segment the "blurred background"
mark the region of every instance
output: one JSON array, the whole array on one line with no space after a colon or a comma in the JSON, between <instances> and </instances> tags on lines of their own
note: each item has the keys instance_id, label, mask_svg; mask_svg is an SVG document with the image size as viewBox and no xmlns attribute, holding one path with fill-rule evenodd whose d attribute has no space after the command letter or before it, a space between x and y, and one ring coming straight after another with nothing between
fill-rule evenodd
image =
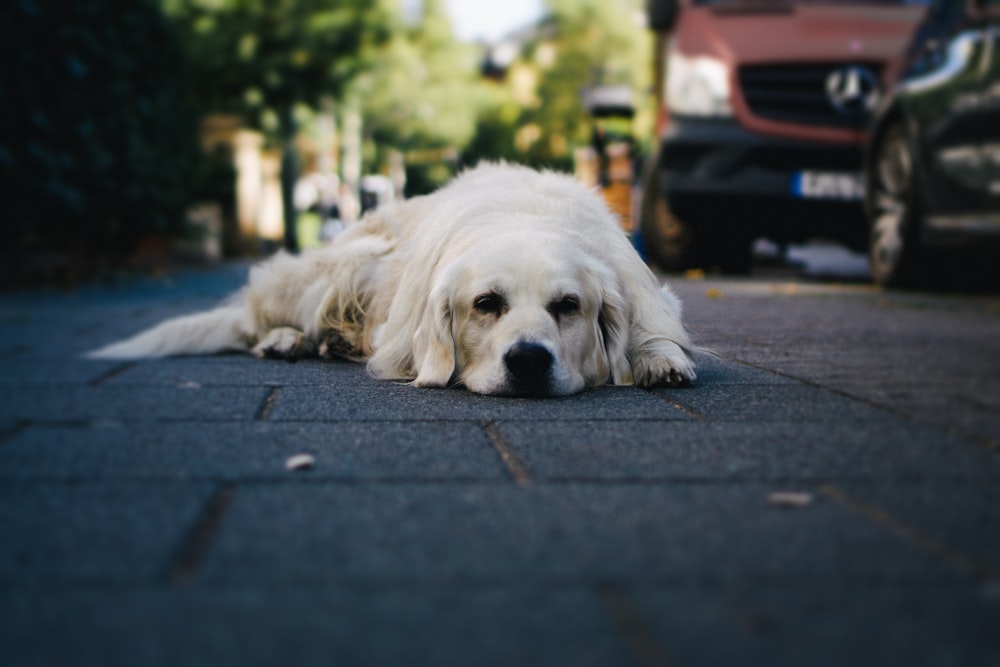
<instances>
[{"instance_id":1,"label":"blurred background","mask_svg":"<svg viewBox=\"0 0 1000 667\"><path fill-rule=\"evenodd\" d=\"M0 186L4 205L1 284L76 281L183 262L208 262L320 246L382 202L431 192L462 169L483 160L504 160L573 173L601 191L644 257L664 270L745 273L763 256L787 258L789 245L821 237L868 256L874 281L887 286L913 286L929 275L950 276L976 258L994 266L1000 239L1000 0L196 0L8 0L0 11L0 53L6 68L0 83Z\"/></svg>"},{"instance_id":2,"label":"blurred background","mask_svg":"<svg viewBox=\"0 0 1000 667\"><path fill-rule=\"evenodd\" d=\"M468 0L93 0L16 0L4 4L0 41L5 68L0 96L6 117L0 142L0 174L4 195L4 283L37 279L73 280L164 260L252 256L283 246L293 249L318 245L380 201L430 192L465 166L487 158L571 171L588 159L593 131L583 92L590 86L613 82L641 99L650 85L650 43L643 0L551 0L512 3L501 9ZM652 100L635 115L638 136L652 142Z\"/></svg>"}]
</instances>

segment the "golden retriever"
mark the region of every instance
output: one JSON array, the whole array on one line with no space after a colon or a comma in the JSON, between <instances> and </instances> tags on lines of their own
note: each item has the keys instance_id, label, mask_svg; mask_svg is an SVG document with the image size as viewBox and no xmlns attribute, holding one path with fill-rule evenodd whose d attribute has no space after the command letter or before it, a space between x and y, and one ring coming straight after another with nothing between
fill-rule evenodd
<instances>
[{"instance_id":1,"label":"golden retriever","mask_svg":"<svg viewBox=\"0 0 1000 667\"><path fill-rule=\"evenodd\" d=\"M211 311L169 320L134 337L90 352L92 358L133 358L248 350L259 356L289 358L310 355L365 361L372 377L389 380L411 380L418 388L463 385L472 392L490 395L559 396L606 384L679 385L694 380L693 347L682 324L679 300L654 278L598 194L569 176L503 164L486 164L465 172L433 194L379 207L324 248L294 256L282 253L251 269L248 285L229 303Z\"/></svg>"}]
</instances>

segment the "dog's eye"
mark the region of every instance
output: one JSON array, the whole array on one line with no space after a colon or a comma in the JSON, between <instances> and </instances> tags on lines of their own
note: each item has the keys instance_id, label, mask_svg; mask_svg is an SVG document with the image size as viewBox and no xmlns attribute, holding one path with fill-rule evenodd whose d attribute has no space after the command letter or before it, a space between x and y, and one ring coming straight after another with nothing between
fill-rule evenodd
<instances>
[{"instance_id":1,"label":"dog's eye","mask_svg":"<svg viewBox=\"0 0 1000 667\"><path fill-rule=\"evenodd\" d=\"M580 310L580 304L578 299L573 296L567 296L554 300L549 306L549 310L552 315L557 318L575 314Z\"/></svg>"},{"instance_id":2,"label":"dog's eye","mask_svg":"<svg viewBox=\"0 0 1000 667\"><path fill-rule=\"evenodd\" d=\"M505 304L503 299L499 294L493 293L489 293L478 296L474 301L473 306L475 310L483 314L499 316L502 312Z\"/></svg>"}]
</instances>

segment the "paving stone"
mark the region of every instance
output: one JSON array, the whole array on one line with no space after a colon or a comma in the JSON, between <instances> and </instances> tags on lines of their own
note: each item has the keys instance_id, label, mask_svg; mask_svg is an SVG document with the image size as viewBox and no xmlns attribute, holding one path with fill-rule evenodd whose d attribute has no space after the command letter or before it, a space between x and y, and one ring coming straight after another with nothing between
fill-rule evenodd
<instances>
[{"instance_id":1,"label":"paving stone","mask_svg":"<svg viewBox=\"0 0 1000 667\"><path fill-rule=\"evenodd\" d=\"M715 348L724 358L699 356L699 381L685 389L607 387L563 399L527 400L476 396L464 390L426 390L370 379L361 365L308 360L295 364L236 355L119 363L82 360L78 354L178 315L214 307L246 279L246 264L78 289L0 294L0 663L16 665L121 665L390 664L604 664L793 665L832 664L997 665L1000 546L997 431L998 303L994 296L928 295L761 279L677 281L696 342ZM773 491L810 491L813 500L800 508L768 503ZM283 462L302 451L316 456L312 471L288 472ZM171 578L183 559L186 578Z\"/></svg>"},{"instance_id":2,"label":"paving stone","mask_svg":"<svg viewBox=\"0 0 1000 667\"><path fill-rule=\"evenodd\" d=\"M416 388L410 385L367 379L351 387L351 391L341 391L335 386L289 387L283 391L271 415L273 421L290 420L489 420L513 418L535 421L557 419L643 419L688 420L691 416L637 387L603 387L572 396L546 399L509 398L480 396L460 388L450 389Z\"/></svg>"},{"instance_id":3,"label":"paving stone","mask_svg":"<svg viewBox=\"0 0 1000 667\"><path fill-rule=\"evenodd\" d=\"M397 484L372 486L260 485L239 489L202 575L205 585L249 585L253 582L304 584L315 582L407 582L415 580L487 581L535 581L621 578L654 581L661 578L782 579L849 580L853 578L914 579L940 583L964 576L936 558L823 497L799 511L774 507L767 502L768 492L787 488L762 485L567 485L519 488L510 486Z\"/></svg>"},{"instance_id":4,"label":"paving stone","mask_svg":"<svg viewBox=\"0 0 1000 667\"><path fill-rule=\"evenodd\" d=\"M770 384L779 385L795 384L796 380L771 372L720 358L714 358L708 355L696 355L695 359L697 365L696 372L698 377L694 386L698 388L705 386L734 385L766 385Z\"/></svg>"},{"instance_id":5,"label":"paving stone","mask_svg":"<svg viewBox=\"0 0 1000 667\"><path fill-rule=\"evenodd\" d=\"M226 664L244 667L286 665L301 667L336 665L488 666L565 664L602 666L629 664L633 656L612 625L600 599L589 589L553 589L513 586L501 588L451 589L319 589L178 591L160 590L122 591L86 590L14 592L0 599L0 641L6 654L19 656L17 667L88 664L106 667L163 667L177 665Z\"/></svg>"},{"instance_id":6,"label":"paving stone","mask_svg":"<svg viewBox=\"0 0 1000 667\"><path fill-rule=\"evenodd\" d=\"M958 386L949 384L933 386L924 385L908 386L889 385L875 390L870 385L864 386L841 384L842 389L856 395L870 395L872 400L900 414L907 415L924 423L938 424L943 428L975 435L981 440L990 442L994 448L1000 448L1000 396L992 394L989 386L981 383L961 382Z\"/></svg>"},{"instance_id":7,"label":"paving stone","mask_svg":"<svg viewBox=\"0 0 1000 667\"><path fill-rule=\"evenodd\" d=\"M899 525L891 530L917 531L918 539L928 540L947 557L971 571L1000 582L1000 481L989 484L970 485L946 481L936 477L923 483L847 483L838 486L850 498L885 515L887 525ZM995 475L999 466L994 465L991 469Z\"/></svg>"},{"instance_id":8,"label":"paving stone","mask_svg":"<svg viewBox=\"0 0 1000 667\"><path fill-rule=\"evenodd\" d=\"M344 361L304 359L292 364L282 360L256 359L250 355L233 355L186 357L138 361L127 371L108 380L108 385L175 385L179 383L194 382L207 386L218 385L262 384L267 385L301 385L324 384L336 386L341 383L362 381L368 378L362 365ZM695 391L703 386L734 385L795 384L795 380L770 372L700 354L697 359L698 375ZM29 382L39 376L45 382L45 375L40 372L30 372L30 363L22 362ZM84 372L96 362L83 362L81 366ZM47 369L54 364L46 364Z\"/></svg>"},{"instance_id":9,"label":"paving stone","mask_svg":"<svg viewBox=\"0 0 1000 667\"><path fill-rule=\"evenodd\" d=\"M329 385L339 387L356 384L367 380L363 365L342 361L329 361L314 359L304 359L294 363L273 359L259 359L250 355L232 354L213 356L181 357L140 361L121 374L116 375L105 383L109 386L189 386L193 384L201 386L244 386Z\"/></svg>"},{"instance_id":10,"label":"paving stone","mask_svg":"<svg viewBox=\"0 0 1000 667\"><path fill-rule=\"evenodd\" d=\"M6 587L77 584L102 585L145 582L152 583L163 576L175 551L212 491L212 485L205 483L166 484L103 481L99 483L33 483L5 482L0 488L0 584Z\"/></svg>"},{"instance_id":11,"label":"paving stone","mask_svg":"<svg viewBox=\"0 0 1000 667\"><path fill-rule=\"evenodd\" d=\"M248 421L252 420L268 394L268 389L261 387L197 387L189 385L170 388L144 387L73 386L61 387L28 386L12 391L4 402L0 404L0 419L9 419L43 421L81 421L104 420L143 421L231 420Z\"/></svg>"},{"instance_id":12,"label":"paving stone","mask_svg":"<svg viewBox=\"0 0 1000 667\"><path fill-rule=\"evenodd\" d=\"M682 389L660 389L656 390L669 400L674 401L709 420L751 422L774 421L792 421L840 423L853 420L874 420L883 419L886 413L863 402L804 384L769 385L706 385L695 391Z\"/></svg>"},{"instance_id":13,"label":"paving stone","mask_svg":"<svg viewBox=\"0 0 1000 667\"><path fill-rule=\"evenodd\" d=\"M866 585L813 585L770 583L766 586L699 587L686 584L637 588L626 591L654 642L674 664L799 666L838 667L855 664L924 666L957 665L987 667L1000 663L1000 641L996 623L1000 600L972 587L957 590L949 588Z\"/></svg>"},{"instance_id":14,"label":"paving stone","mask_svg":"<svg viewBox=\"0 0 1000 667\"><path fill-rule=\"evenodd\" d=\"M499 423L499 430L538 479L676 480L705 479L812 480L862 479L899 480L957 478L1000 483L1000 470L996 455L970 443L887 415L882 420L848 421L833 429L824 422L708 422L629 422L557 421L530 424L506 420Z\"/></svg>"},{"instance_id":15,"label":"paving stone","mask_svg":"<svg viewBox=\"0 0 1000 667\"><path fill-rule=\"evenodd\" d=\"M17 436L23 429L26 425L21 420L4 418L5 419L0 419L0 445L4 444Z\"/></svg>"},{"instance_id":16,"label":"paving stone","mask_svg":"<svg viewBox=\"0 0 1000 667\"><path fill-rule=\"evenodd\" d=\"M85 385L98 380L107 374L122 366L122 361L76 360L26 358L20 356L12 358L0 358L0 386L6 391L16 391L28 386L50 386Z\"/></svg>"},{"instance_id":17,"label":"paving stone","mask_svg":"<svg viewBox=\"0 0 1000 667\"><path fill-rule=\"evenodd\" d=\"M102 421L93 425L67 426L38 425L21 429L0 447L0 479L103 479L126 478L289 479L318 480L387 479L436 480L459 479L506 480L506 472L480 425L472 423L393 422L356 424L346 423L161 423L152 428L145 424ZM291 473L284 468L289 456L307 452L315 457L315 466L307 472Z\"/></svg>"},{"instance_id":18,"label":"paving stone","mask_svg":"<svg viewBox=\"0 0 1000 667\"><path fill-rule=\"evenodd\" d=\"M56 361L72 359L77 360L86 352L108 343L125 338L155 325L169 317L187 314L200 309L189 301L175 305L165 304L155 307L146 304L129 307L105 308L88 306L73 314L72 320L67 317L65 308L51 312L34 310L29 313L30 321L11 327L0 326L0 352L6 357Z\"/></svg>"}]
</instances>

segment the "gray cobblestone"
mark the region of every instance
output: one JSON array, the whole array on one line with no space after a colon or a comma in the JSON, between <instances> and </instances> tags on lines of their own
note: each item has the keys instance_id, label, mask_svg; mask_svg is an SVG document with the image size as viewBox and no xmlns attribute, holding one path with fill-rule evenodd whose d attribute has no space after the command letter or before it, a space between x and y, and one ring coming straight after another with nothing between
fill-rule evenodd
<instances>
[{"instance_id":1,"label":"gray cobblestone","mask_svg":"<svg viewBox=\"0 0 1000 667\"><path fill-rule=\"evenodd\" d=\"M1000 607L1000 478L1000 360L995 343L1000 313L997 298L883 293L864 287L761 280L676 280L696 340L720 355L700 357L699 381L685 389L609 387L554 401L486 398L459 389L427 390L372 380L359 364L306 360L292 364L237 355L117 363L82 360L79 353L173 315L213 306L242 284L247 267L236 265L60 294L48 292L0 295L0 662L17 667L70 664L85 667L168 665L654 665L992 665L1000 663L996 618ZM288 471L285 460L303 452L316 458L310 470ZM774 503L774 492L795 492L798 503Z\"/></svg>"}]
</instances>

